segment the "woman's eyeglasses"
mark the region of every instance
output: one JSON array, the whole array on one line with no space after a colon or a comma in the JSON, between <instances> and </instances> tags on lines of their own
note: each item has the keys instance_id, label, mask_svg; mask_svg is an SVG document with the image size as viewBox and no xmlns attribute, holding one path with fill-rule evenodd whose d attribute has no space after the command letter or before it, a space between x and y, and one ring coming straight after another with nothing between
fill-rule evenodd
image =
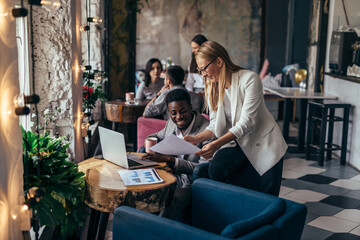
<instances>
[{"instance_id":1,"label":"woman's eyeglasses","mask_svg":"<svg viewBox=\"0 0 360 240\"><path fill-rule=\"evenodd\" d=\"M198 73L202 75L206 70L217 58L216 56L215 58L210 61L204 68L200 68L198 67L197 69Z\"/></svg>"}]
</instances>

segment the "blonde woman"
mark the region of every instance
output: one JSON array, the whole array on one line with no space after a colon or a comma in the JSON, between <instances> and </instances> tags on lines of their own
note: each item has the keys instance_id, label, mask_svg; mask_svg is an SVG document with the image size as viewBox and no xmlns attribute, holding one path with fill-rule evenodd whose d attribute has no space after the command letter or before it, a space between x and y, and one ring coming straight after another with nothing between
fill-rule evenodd
<instances>
[{"instance_id":1,"label":"blonde woman","mask_svg":"<svg viewBox=\"0 0 360 240\"><path fill-rule=\"evenodd\" d=\"M206 130L195 136L185 136L184 139L194 144L217 137L217 139L206 145L196 154L207 159L214 157L210 163L208 171L210 178L218 181L229 182L232 174L237 172L249 162L260 177L265 174L276 165L276 168L282 168L282 158L285 154L287 147L280 129L271 115L265 106L264 101L262 83L256 73L242 68L233 63L224 47L217 43L212 41L208 41L202 44L195 56L199 71L205 79L205 95L210 113L210 124ZM281 174L276 178L281 182ZM266 189L256 189L267 193ZM281 186L277 183L276 189Z\"/></svg>"}]
</instances>

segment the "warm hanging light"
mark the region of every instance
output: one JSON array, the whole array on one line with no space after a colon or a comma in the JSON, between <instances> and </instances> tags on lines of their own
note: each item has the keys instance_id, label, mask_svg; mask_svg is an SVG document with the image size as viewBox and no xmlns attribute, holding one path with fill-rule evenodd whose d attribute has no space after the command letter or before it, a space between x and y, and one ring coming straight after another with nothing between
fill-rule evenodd
<instances>
[{"instance_id":1,"label":"warm hanging light","mask_svg":"<svg viewBox=\"0 0 360 240\"><path fill-rule=\"evenodd\" d=\"M28 115L30 113L30 109L26 106L24 105L26 104L25 100L25 96L24 94L20 94L20 95L15 96L13 101L15 106L15 114L19 116L22 115Z\"/></svg>"},{"instance_id":2,"label":"warm hanging light","mask_svg":"<svg viewBox=\"0 0 360 240\"><path fill-rule=\"evenodd\" d=\"M82 122L81 127L82 129L86 129L91 125L87 122L83 123Z\"/></svg>"},{"instance_id":3,"label":"warm hanging light","mask_svg":"<svg viewBox=\"0 0 360 240\"><path fill-rule=\"evenodd\" d=\"M10 22L14 20L15 20L15 19L12 14L12 7L4 7L1 2L0 5L0 19L1 23L3 21L10 21Z\"/></svg>"},{"instance_id":4,"label":"warm hanging light","mask_svg":"<svg viewBox=\"0 0 360 240\"><path fill-rule=\"evenodd\" d=\"M82 65L78 65L80 66L78 68L79 72L83 72L87 70L91 70L93 68L89 65L84 65L86 66Z\"/></svg>"},{"instance_id":5,"label":"warm hanging light","mask_svg":"<svg viewBox=\"0 0 360 240\"><path fill-rule=\"evenodd\" d=\"M101 82L102 81L102 77L100 73L95 73L94 76L94 80L98 82Z\"/></svg>"},{"instance_id":6,"label":"warm hanging light","mask_svg":"<svg viewBox=\"0 0 360 240\"><path fill-rule=\"evenodd\" d=\"M91 22L99 24L102 23L102 18L98 17L90 17L86 19L88 20L86 21Z\"/></svg>"},{"instance_id":7,"label":"warm hanging light","mask_svg":"<svg viewBox=\"0 0 360 240\"><path fill-rule=\"evenodd\" d=\"M80 26L80 32L90 31L88 30L90 30L90 26L88 25L83 25L85 26Z\"/></svg>"}]
</instances>

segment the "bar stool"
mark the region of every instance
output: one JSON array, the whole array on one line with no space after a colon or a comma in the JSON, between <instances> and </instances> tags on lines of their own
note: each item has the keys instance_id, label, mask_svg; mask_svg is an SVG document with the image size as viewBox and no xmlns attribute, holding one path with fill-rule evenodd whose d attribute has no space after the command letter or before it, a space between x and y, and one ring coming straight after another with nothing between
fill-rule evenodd
<instances>
[{"instance_id":1,"label":"bar stool","mask_svg":"<svg viewBox=\"0 0 360 240\"><path fill-rule=\"evenodd\" d=\"M315 149L319 153L319 157L318 164L323 167L324 163L324 152L326 151L327 156L327 160L331 160L332 151L341 150L340 164L345 165L346 161L347 139L348 134L349 112L351 104L344 103L334 100L327 100L315 101L308 101L308 107L309 111L308 122L307 138L306 145L306 159L310 159L311 149ZM333 136L334 122L342 122L342 137L341 146L333 143ZM311 144L311 134L313 130L313 126L316 121L320 122L320 141L319 145ZM342 117L338 116L335 116L335 109L343 109L344 112ZM316 109L321 112L321 116L313 116ZM327 123L329 123L328 134L327 142L325 142L326 135Z\"/></svg>"}]
</instances>

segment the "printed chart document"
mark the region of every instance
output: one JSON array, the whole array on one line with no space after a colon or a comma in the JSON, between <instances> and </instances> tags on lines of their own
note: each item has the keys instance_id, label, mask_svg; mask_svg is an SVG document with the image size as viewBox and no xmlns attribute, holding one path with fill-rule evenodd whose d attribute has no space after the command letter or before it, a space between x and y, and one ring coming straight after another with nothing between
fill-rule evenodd
<instances>
[{"instance_id":1,"label":"printed chart document","mask_svg":"<svg viewBox=\"0 0 360 240\"><path fill-rule=\"evenodd\" d=\"M127 170L122 170L118 171L118 172L126 186L132 186L137 185L152 184L165 182L159 176L155 169L151 168L152 169L147 169Z\"/></svg>"},{"instance_id":2,"label":"printed chart document","mask_svg":"<svg viewBox=\"0 0 360 240\"><path fill-rule=\"evenodd\" d=\"M170 155L183 155L192 154L200 150L201 149L192 144L186 141L185 140L174 135L172 135L167 137L157 144L151 147L150 150L160 153Z\"/></svg>"}]
</instances>

